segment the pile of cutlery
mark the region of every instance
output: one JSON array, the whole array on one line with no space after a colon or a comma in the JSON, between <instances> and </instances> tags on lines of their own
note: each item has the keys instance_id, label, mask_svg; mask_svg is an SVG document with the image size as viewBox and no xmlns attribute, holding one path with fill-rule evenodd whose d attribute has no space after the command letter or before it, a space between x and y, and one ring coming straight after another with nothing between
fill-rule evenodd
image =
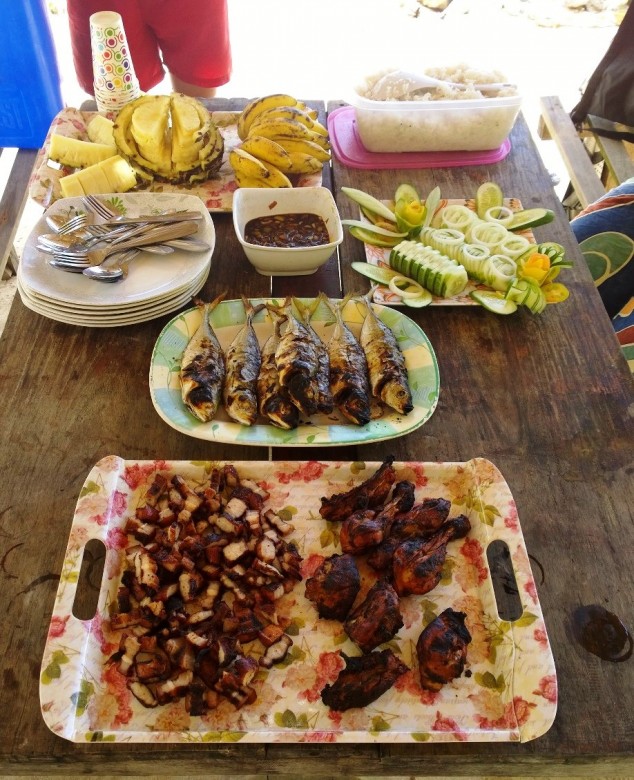
<instances>
[{"instance_id":1,"label":"pile of cutlery","mask_svg":"<svg viewBox=\"0 0 634 780\"><path fill-rule=\"evenodd\" d=\"M37 243L39 249L50 256L49 264L64 271L79 273L101 281L115 281L127 275L127 264L141 250L157 254L170 254L176 250L198 252L209 250L208 244L193 237L203 214L197 211L183 211L127 217L111 211L98 199L89 196L83 200L89 211L75 214L65 219L53 214L45 218L52 232L39 235ZM108 273L94 272L94 268L103 265L109 269Z\"/></svg>"}]
</instances>

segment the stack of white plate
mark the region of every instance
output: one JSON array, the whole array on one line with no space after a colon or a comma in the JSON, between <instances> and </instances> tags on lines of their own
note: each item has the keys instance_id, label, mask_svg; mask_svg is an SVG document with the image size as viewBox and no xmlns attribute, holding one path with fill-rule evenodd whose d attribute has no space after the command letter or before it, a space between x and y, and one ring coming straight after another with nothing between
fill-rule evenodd
<instances>
[{"instance_id":1,"label":"stack of white plate","mask_svg":"<svg viewBox=\"0 0 634 780\"><path fill-rule=\"evenodd\" d=\"M96 281L81 274L71 273L48 265L50 257L37 248L38 235L52 232L44 217L39 220L26 242L18 271L18 291L25 306L46 317L69 324L90 327L115 327L143 322L175 311L188 303L202 288L208 276L215 242L215 230L212 220L201 198L187 194L175 193L129 193L98 196L109 206L116 204L118 210L130 217L174 211L200 211L202 216L198 231L194 236L209 245L209 250L198 252L175 250L172 254L160 255L143 252L130 264L127 277L117 282ZM56 200L47 213L65 216L78 210L87 210L79 197Z\"/></svg>"}]
</instances>

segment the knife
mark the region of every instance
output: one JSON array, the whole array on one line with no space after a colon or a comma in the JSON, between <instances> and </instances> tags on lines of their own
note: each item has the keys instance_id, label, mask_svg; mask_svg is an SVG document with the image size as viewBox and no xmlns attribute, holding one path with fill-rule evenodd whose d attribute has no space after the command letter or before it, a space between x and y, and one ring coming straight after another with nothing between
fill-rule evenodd
<instances>
[{"instance_id":1,"label":"knife","mask_svg":"<svg viewBox=\"0 0 634 780\"><path fill-rule=\"evenodd\" d=\"M104 226L111 225L146 223L165 223L187 221L200 220L204 219L202 213L198 211L183 211L157 215L141 215L134 217L117 216L97 224Z\"/></svg>"}]
</instances>

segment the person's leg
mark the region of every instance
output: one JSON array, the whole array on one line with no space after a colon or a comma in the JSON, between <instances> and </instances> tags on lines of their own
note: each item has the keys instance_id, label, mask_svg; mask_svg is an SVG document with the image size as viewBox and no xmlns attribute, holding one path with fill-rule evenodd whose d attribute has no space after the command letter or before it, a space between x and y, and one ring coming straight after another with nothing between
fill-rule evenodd
<instances>
[{"instance_id":1,"label":"person's leg","mask_svg":"<svg viewBox=\"0 0 634 780\"><path fill-rule=\"evenodd\" d=\"M162 52L164 65L168 69L175 90L197 97L212 97L216 87L228 82L231 71L231 53L227 4L226 0L179 0L178 4L170 0L140 0L147 23L155 34Z\"/></svg>"},{"instance_id":2,"label":"person's leg","mask_svg":"<svg viewBox=\"0 0 634 780\"><path fill-rule=\"evenodd\" d=\"M109 0L107 9L121 14L133 65L142 90L147 91L164 79L164 71L157 44L152 32L141 17L137 3L133 0ZM103 0L67 0L67 6L72 50L75 69L79 85L89 94L93 95L93 69L89 19L92 14L105 9Z\"/></svg>"},{"instance_id":3,"label":"person's leg","mask_svg":"<svg viewBox=\"0 0 634 780\"><path fill-rule=\"evenodd\" d=\"M183 81L170 72L170 77L172 85L173 91L185 94L186 95L199 98L211 98L215 96L216 92L216 87L204 87L188 83Z\"/></svg>"}]
</instances>

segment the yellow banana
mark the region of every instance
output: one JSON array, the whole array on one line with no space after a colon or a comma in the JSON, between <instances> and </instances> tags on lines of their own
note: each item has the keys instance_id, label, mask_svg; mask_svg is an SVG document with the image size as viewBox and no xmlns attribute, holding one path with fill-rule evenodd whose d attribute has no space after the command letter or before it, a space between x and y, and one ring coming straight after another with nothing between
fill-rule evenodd
<instances>
[{"instance_id":1,"label":"yellow banana","mask_svg":"<svg viewBox=\"0 0 634 780\"><path fill-rule=\"evenodd\" d=\"M306 112L294 106L281 106L267 109L258 115L257 122L265 119L284 118L298 121L309 129L313 129L315 122Z\"/></svg>"},{"instance_id":2,"label":"yellow banana","mask_svg":"<svg viewBox=\"0 0 634 780\"><path fill-rule=\"evenodd\" d=\"M241 140L245 139L248 133L250 127L259 114L268 109L283 106L295 106L298 101L293 97L287 94L279 93L274 94L252 99L247 104L239 116L237 126L239 136Z\"/></svg>"},{"instance_id":3,"label":"yellow banana","mask_svg":"<svg viewBox=\"0 0 634 780\"><path fill-rule=\"evenodd\" d=\"M264 160L273 164L285 173L291 171L292 167L292 162L288 151L282 146L275 141L266 137L254 135L249 135L238 147L261 160Z\"/></svg>"},{"instance_id":4,"label":"yellow banana","mask_svg":"<svg viewBox=\"0 0 634 780\"><path fill-rule=\"evenodd\" d=\"M321 172L323 163L314 156L300 152L290 152L289 154L292 164L291 173L304 174L309 174Z\"/></svg>"},{"instance_id":5,"label":"yellow banana","mask_svg":"<svg viewBox=\"0 0 634 780\"><path fill-rule=\"evenodd\" d=\"M263 160L261 162L264 167L268 170L269 174L268 178L266 180L269 187L286 187L291 188L292 184L289 178L280 170L270 163Z\"/></svg>"},{"instance_id":6,"label":"yellow banana","mask_svg":"<svg viewBox=\"0 0 634 780\"><path fill-rule=\"evenodd\" d=\"M238 147L235 147L229 151L229 162L234 172L250 178L268 179L270 175L269 171L259 159Z\"/></svg>"},{"instance_id":7,"label":"yellow banana","mask_svg":"<svg viewBox=\"0 0 634 780\"><path fill-rule=\"evenodd\" d=\"M330 151L330 141L328 140L328 136L322 135L321 133L317 133L313 130L308 130L309 136L308 140L311 141L327 151Z\"/></svg>"},{"instance_id":8,"label":"yellow banana","mask_svg":"<svg viewBox=\"0 0 634 780\"><path fill-rule=\"evenodd\" d=\"M283 118L273 118L269 119L257 119L251 126L249 132L258 135L270 138L277 136L284 136L298 138L306 138L311 140L314 134L311 130L299 122L295 120Z\"/></svg>"},{"instance_id":9,"label":"yellow banana","mask_svg":"<svg viewBox=\"0 0 634 780\"><path fill-rule=\"evenodd\" d=\"M234 174L236 182L240 188L270 188L271 185L268 184L266 179L250 177L239 171L234 171Z\"/></svg>"},{"instance_id":10,"label":"yellow banana","mask_svg":"<svg viewBox=\"0 0 634 780\"><path fill-rule=\"evenodd\" d=\"M318 111L309 107L305 103L298 101L295 107L305 112L311 119L316 120L319 115Z\"/></svg>"},{"instance_id":11,"label":"yellow banana","mask_svg":"<svg viewBox=\"0 0 634 780\"><path fill-rule=\"evenodd\" d=\"M288 152L298 152L311 155L322 162L328 162L331 156L329 151L313 141L306 139L302 139L283 137L277 137L272 139L281 146Z\"/></svg>"}]
</instances>

